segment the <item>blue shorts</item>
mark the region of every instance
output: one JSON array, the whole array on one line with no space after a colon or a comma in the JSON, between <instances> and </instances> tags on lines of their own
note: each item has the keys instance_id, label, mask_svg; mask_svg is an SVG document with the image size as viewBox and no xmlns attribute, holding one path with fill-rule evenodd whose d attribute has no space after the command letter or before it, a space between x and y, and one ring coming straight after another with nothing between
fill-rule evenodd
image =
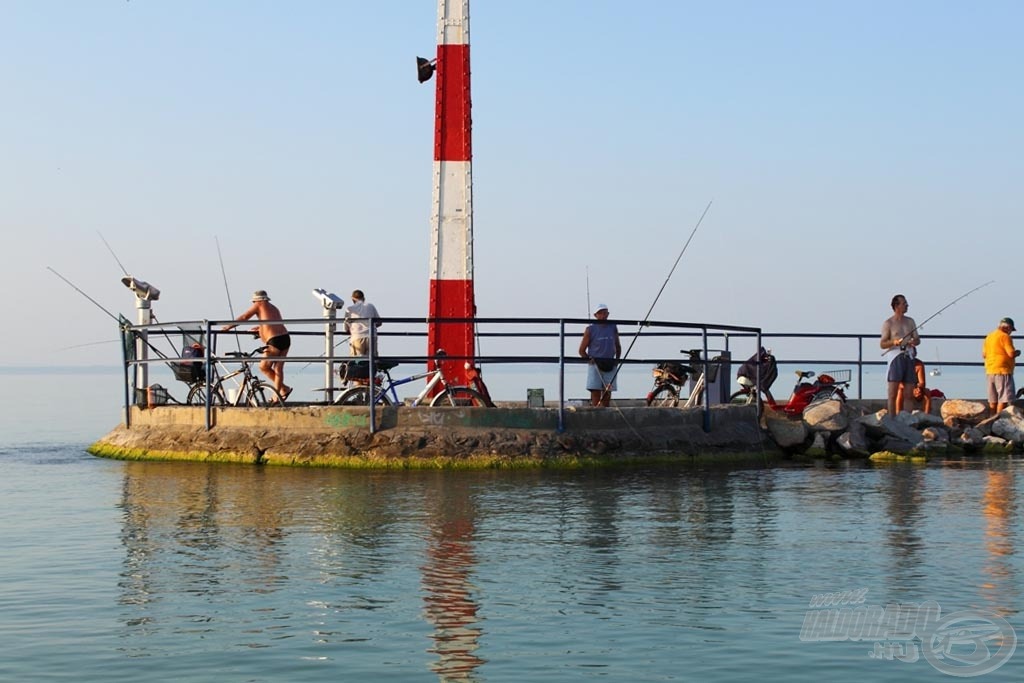
<instances>
[{"instance_id":1,"label":"blue shorts","mask_svg":"<svg viewBox=\"0 0 1024 683\"><path fill-rule=\"evenodd\" d=\"M592 391L602 391L606 389L613 391L617 390L617 374L614 369L607 372L601 372L593 361L588 365L587 380L587 390Z\"/></svg>"},{"instance_id":2,"label":"blue shorts","mask_svg":"<svg viewBox=\"0 0 1024 683\"><path fill-rule=\"evenodd\" d=\"M914 359L906 353L901 353L889 364L887 379L888 382L897 382L915 386L917 382Z\"/></svg>"}]
</instances>

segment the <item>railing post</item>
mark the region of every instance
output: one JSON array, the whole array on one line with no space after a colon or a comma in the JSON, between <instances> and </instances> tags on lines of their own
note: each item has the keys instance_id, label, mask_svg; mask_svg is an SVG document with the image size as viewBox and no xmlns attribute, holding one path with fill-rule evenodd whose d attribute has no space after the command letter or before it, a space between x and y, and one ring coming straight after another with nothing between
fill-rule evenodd
<instances>
[{"instance_id":1,"label":"railing post","mask_svg":"<svg viewBox=\"0 0 1024 683\"><path fill-rule=\"evenodd\" d=\"M564 319L559 319L559 397L558 408L557 431L560 433L564 432L565 426L564 422L565 416L565 323Z\"/></svg>"},{"instance_id":2,"label":"railing post","mask_svg":"<svg viewBox=\"0 0 1024 683\"><path fill-rule=\"evenodd\" d=\"M702 326L703 358L703 367L704 385L702 389L703 393L703 402L704 406L703 415L703 429L706 433L710 431L710 394L708 373L710 368L708 356L709 351L708 344L708 332L706 326Z\"/></svg>"},{"instance_id":3,"label":"railing post","mask_svg":"<svg viewBox=\"0 0 1024 683\"><path fill-rule=\"evenodd\" d=\"M215 340L212 334L212 327L209 320L204 320L204 326L206 343L204 364L205 378L204 407L205 419L205 427L208 432L212 427L212 392L213 370L213 348L215 344Z\"/></svg>"},{"instance_id":4,"label":"railing post","mask_svg":"<svg viewBox=\"0 0 1024 683\"><path fill-rule=\"evenodd\" d=\"M130 408L131 406L131 392L129 363L127 349L128 337L128 329L125 325L121 325L121 339L124 376L125 428L130 428L131 424Z\"/></svg>"},{"instance_id":5,"label":"railing post","mask_svg":"<svg viewBox=\"0 0 1024 683\"><path fill-rule=\"evenodd\" d=\"M858 335L858 400L863 400L863 336Z\"/></svg>"},{"instance_id":6,"label":"railing post","mask_svg":"<svg viewBox=\"0 0 1024 683\"><path fill-rule=\"evenodd\" d=\"M375 393L377 388L376 384L375 369L376 327L372 318L368 322L368 342L369 346L368 355L368 370L369 420L369 428L370 434L376 433L376 412L375 414L376 398Z\"/></svg>"}]
</instances>

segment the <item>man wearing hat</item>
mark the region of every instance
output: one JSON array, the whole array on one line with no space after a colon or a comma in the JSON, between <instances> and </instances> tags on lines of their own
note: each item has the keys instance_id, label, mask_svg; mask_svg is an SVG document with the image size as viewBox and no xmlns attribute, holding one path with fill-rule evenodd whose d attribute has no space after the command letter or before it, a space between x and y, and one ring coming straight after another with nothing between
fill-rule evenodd
<instances>
[{"instance_id":1,"label":"man wearing hat","mask_svg":"<svg viewBox=\"0 0 1024 683\"><path fill-rule=\"evenodd\" d=\"M239 321L245 321L255 316L261 323L250 332L257 334L266 347L263 360L259 363L259 368L275 387L282 401L290 395L292 388L284 385L284 362L269 359L286 357L290 348L290 336L286 327L281 321L283 317L278 307L272 304L266 290L256 290L252 298L252 306L235 319ZM232 329L238 325L230 324L222 327L224 331Z\"/></svg>"},{"instance_id":2,"label":"man wearing hat","mask_svg":"<svg viewBox=\"0 0 1024 683\"><path fill-rule=\"evenodd\" d=\"M579 349L580 356L589 361L587 380L587 387L591 396L591 405L606 407L610 405L611 392L616 389L616 376L617 360L621 355L621 348L617 326L608 322L609 312L606 304L599 304L594 311L596 322L588 326L583 335Z\"/></svg>"},{"instance_id":3,"label":"man wearing hat","mask_svg":"<svg viewBox=\"0 0 1024 683\"><path fill-rule=\"evenodd\" d=\"M1009 316L1001 319L996 330L992 331L984 340L982 356L985 363L989 409L994 414L1001 412L1015 398L1015 387L1013 375L1016 357L1021 353L1014 348L1010 333L1015 331L1014 321Z\"/></svg>"}]
</instances>

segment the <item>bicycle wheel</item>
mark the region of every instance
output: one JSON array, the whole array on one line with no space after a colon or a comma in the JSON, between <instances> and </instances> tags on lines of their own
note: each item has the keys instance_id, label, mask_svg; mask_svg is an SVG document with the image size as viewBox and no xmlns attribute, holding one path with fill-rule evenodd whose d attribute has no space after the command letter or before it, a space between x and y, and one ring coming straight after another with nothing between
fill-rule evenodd
<instances>
[{"instance_id":1,"label":"bicycle wheel","mask_svg":"<svg viewBox=\"0 0 1024 683\"><path fill-rule=\"evenodd\" d=\"M369 386L356 386L348 389L341 393L334 401L334 405L359 406L369 406ZM393 402L384 391L378 388L376 396L376 402L385 405L392 405Z\"/></svg>"},{"instance_id":2,"label":"bicycle wheel","mask_svg":"<svg viewBox=\"0 0 1024 683\"><path fill-rule=\"evenodd\" d=\"M197 384L192 386L185 402L189 405L198 406L202 406L206 404L206 397L207 389L206 385ZM218 384L214 389L210 396L211 405L220 405L224 404L223 395Z\"/></svg>"},{"instance_id":3,"label":"bicycle wheel","mask_svg":"<svg viewBox=\"0 0 1024 683\"><path fill-rule=\"evenodd\" d=\"M732 403L745 405L754 403L755 399L753 391L748 391L740 390L730 395L729 403Z\"/></svg>"},{"instance_id":4,"label":"bicycle wheel","mask_svg":"<svg viewBox=\"0 0 1024 683\"><path fill-rule=\"evenodd\" d=\"M648 395L647 401L647 405L651 407L677 407L679 400L678 392L675 387L669 384L663 384Z\"/></svg>"},{"instance_id":5,"label":"bicycle wheel","mask_svg":"<svg viewBox=\"0 0 1024 683\"><path fill-rule=\"evenodd\" d=\"M265 382L251 384L247 390L247 400L243 404L254 407L274 407L281 406L283 403L279 394L274 386Z\"/></svg>"},{"instance_id":6,"label":"bicycle wheel","mask_svg":"<svg viewBox=\"0 0 1024 683\"><path fill-rule=\"evenodd\" d=\"M431 407L487 407L486 399L477 391L468 387L457 386L449 387L438 394L434 397L430 404Z\"/></svg>"}]
</instances>

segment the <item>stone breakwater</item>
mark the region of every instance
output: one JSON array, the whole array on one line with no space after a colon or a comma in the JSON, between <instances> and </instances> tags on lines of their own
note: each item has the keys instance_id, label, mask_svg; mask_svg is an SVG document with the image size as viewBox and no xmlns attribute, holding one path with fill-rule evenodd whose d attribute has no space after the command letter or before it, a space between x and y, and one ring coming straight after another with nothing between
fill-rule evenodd
<instances>
[{"instance_id":1,"label":"stone breakwater","mask_svg":"<svg viewBox=\"0 0 1024 683\"><path fill-rule=\"evenodd\" d=\"M874 460L917 458L941 455L1011 453L1024 449L1024 401L1016 402L997 415L990 416L985 401L949 399L933 401L932 414L915 411L891 415L884 409L884 401L852 401L845 404L834 400L812 403L800 418L769 410L765 410L764 425L774 442L789 455L853 457L869 457Z\"/></svg>"},{"instance_id":2,"label":"stone breakwater","mask_svg":"<svg viewBox=\"0 0 1024 683\"><path fill-rule=\"evenodd\" d=\"M164 406L146 410L131 408L131 428L120 425L88 449L96 456L126 459L169 459L291 465L395 468L559 466L637 462L762 462L787 457L870 458L876 460L982 453L1010 453L1024 449L1024 402L1018 402L996 416L988 416L985 402L962 400L935 401L932 415L916 411L890 416L881 401L827 401L811 404L801 417L766 409L759 420L754 406L712 406L709 431L704 430L704 410L636 407L567 409L562 432L558 430L558 414L555 408L425 408L391 407L378 409L376 430L371 434L369 409L360 407L302 406L278 409L214 408L212 429L206 429L204 408Z\"/></svg>"},{"instance_id":3,"label":"stone breakwater","mask_svg":"<svg viewBox=\"0 0 1024 683\"><path fill-rule=\"evenodd\" d=\"M432 408L388 407L378 409L376 430L371 434L369 408L314 405L276 409L214 408L212 429L206 430L204 408L164 406L146 410L131 407L130 428L121 424L88 449L96 456L124 459L168 459L318 466L371 467L479 467L568 466L592 463L723 461L741 459L761 461L783 455L760 426L754 406L714 406L710 412L710 431L704 431L704 411L646 407L580 408L566 410L563 430L558 432L558 414L555 408Z\"/></svg>"}]
</instances>

